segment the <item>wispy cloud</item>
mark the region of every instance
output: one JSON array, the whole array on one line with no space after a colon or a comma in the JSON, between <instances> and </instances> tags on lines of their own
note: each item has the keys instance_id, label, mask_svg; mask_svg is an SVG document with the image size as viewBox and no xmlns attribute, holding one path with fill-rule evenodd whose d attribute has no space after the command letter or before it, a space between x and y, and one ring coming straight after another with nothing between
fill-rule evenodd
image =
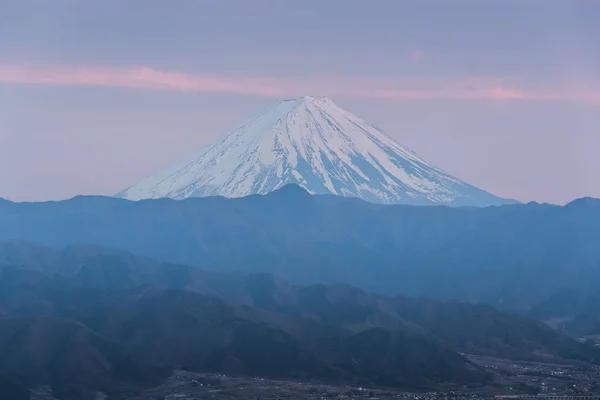
<instances>
[{"instance_id":1,"label":"wispy cloud","mask_svg":"<svg viewBox=\"0 0 600 400\"><path fill-rule=\"evenodd\" d=\"M174 91L250 94L266 96L277 96L281 95L278 88L267 80L230 78L210 75L192 75L159 70L147 67L129 68L83 67L74 68L58 67L43 67L0 65L0 82L7 83L55 86L96 86L147 89L151 90Z\"/></svg>"},{"instance_id":2,"label":"wispy cloud","mask_svg":"<svg viewBox=\"0 0 600 400\"><path fill-rule=\"evenodd\" d=\"M238 77L206 74L189 74L167 71L146 67L131 68L32 66L9 65L0 63L0 83L52 86L77 86L126 88L165 91L242 94L275 97L310 95L338 96L390 100L437 99L503 101L578 101L600 104L600 86L597 82L559 83L544 85L535 85L522 81L507 79L465 79L461 80L440 78L436 79L390 79L359 77L322 76L294 78Z\"/></svg>"}]
</instances>

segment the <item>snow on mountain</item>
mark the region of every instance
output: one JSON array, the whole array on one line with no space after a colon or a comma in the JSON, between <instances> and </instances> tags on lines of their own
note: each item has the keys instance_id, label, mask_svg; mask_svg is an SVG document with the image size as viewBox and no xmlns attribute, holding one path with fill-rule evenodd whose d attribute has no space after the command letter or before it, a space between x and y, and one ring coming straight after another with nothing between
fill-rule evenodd
<instances>
[{"instance_id":1,"label":"snow on mountain","mask_svg":"<svg viewBox=\"0 0 600 400\"><path fill-rule=\"evenodd\" d=\"M373 202L382 203L468 205L483 206L510 202L476 188L448 174L424 160L366 121L343 109L328 98L303 97L281 101L227 135L184 160L121 192L117 196L133 200L167 197L179 199L217 195L228 197L240 197L252 194L266 194L292 182L315 194L332 194L357 197Z\"/></svg>"}]
</instances>

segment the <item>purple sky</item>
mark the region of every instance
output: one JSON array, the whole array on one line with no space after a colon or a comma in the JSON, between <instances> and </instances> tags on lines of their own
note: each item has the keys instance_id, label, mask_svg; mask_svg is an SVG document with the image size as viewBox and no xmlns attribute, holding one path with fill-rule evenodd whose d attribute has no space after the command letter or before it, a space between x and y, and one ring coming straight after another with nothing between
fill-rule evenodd
<instances>
[{"instance_id":1,"label":"purple sky","mask_svg":"<svg viewBox=\"0 0 600 400\"><path fill-rule=\"evenodd\" d=\"M600 196L600 0L305 0L301 2L256 0L169 0L7 0L0 2L0 197L16 200L62 199L78 194L113 194L205 145L283 96L324 95L374 124L433 163L464 180L500 196L562 204L580 196Z\"/></svg>"}]
</instances>

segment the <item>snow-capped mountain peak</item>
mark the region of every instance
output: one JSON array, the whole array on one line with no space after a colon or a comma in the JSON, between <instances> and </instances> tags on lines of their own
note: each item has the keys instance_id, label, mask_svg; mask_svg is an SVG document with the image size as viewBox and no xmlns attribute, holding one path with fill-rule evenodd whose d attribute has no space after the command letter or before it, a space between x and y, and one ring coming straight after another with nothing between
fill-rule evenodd
<instances>
[{"instance_id":1,"label":"snow-capped mountain peak","mask_svg":"<svg viewBox=\"0 0 600 400\"><path fill-rule=\"evenodd\" d=\"M281 101L231 132L188 158L121 192L117 196L135 200L150 198L170 197L178 199L216 195L231 197L268 193L290 183L295 183L314 194L333 194L357 197L373 202L386 203L469 205L501 204L506 201L474 187L448 174L424 160L366 121L345 110L328 98L308 96Z\"/></svg>"}]
</instances>

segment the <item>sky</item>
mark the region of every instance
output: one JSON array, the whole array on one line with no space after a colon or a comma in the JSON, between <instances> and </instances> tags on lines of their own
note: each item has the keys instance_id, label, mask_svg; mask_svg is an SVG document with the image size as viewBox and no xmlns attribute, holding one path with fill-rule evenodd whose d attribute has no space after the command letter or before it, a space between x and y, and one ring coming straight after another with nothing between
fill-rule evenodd
<instances>
[{"instance_id":1,"label":"sky","mask_svg":"<svg viewBox=\"0 0 600 400\"><path fill-rule=\"evenodd\" d=\"M465 181L505 198L562 204L583 196L600 197L600 5L600 0L251 0L0 0L0 197L18 201L59 200L82 194L112 195L212 142L278 99L307 95L326 96L378 127L432 163Z\"/></svg>"}]
</instances>

